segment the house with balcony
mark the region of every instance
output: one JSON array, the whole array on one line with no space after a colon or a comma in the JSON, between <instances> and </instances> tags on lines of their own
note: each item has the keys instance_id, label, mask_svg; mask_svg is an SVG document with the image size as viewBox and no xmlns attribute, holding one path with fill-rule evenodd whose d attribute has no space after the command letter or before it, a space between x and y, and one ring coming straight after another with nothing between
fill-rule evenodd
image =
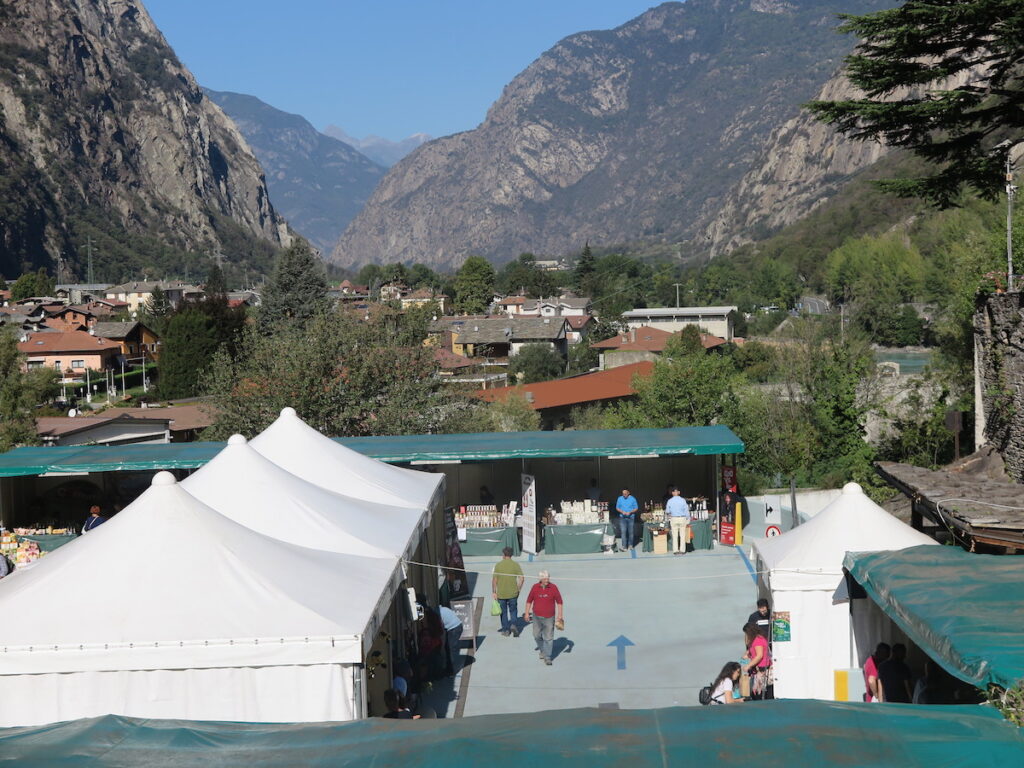
<instances>
[{"instance_id":1,"label":"house with balcony","mask_svg":"<svg viewBox=\"0 0 1024 768\"><path fill-rule=\"evenodd\" d=\"M131 312L136 312L143 308L149 301L155 288L159 286L164 293L171 307L178 308L183 301L198 301L204 296L203 290L197 286L179 281L132 281L108 288L104 294L105 298L125 302Z\"/></svg>"},{"instance_id":2,"label":"house with balcony","mask_svg":"<svg viewBox=\"0 0 1024 768\"><path fill-rule=\"evenodd\" d=\"M92 331L95 335L117 343L120 347L121 353L125 358L132 359L143 358L148 361L158 361L161 343L158 335L142 323L137 321L125 322L98 322L93 326Z\"/></svg>"},{"instance_id":3,"label":"house with balcony","mask_svg":"<svg viewBox=\"0 0 1024 768\"><path fill-rule=\"evenodd\" d=\"M84 331L71 331L61 332L50 331L46 332L29 332L24 334L17 347L26 357L26 367L50 367L60 372L63 378L83 376L87 370L107 370L115 367L121 353L121 346L117 342L100 337Z\"/></svg>"}]
</instances>

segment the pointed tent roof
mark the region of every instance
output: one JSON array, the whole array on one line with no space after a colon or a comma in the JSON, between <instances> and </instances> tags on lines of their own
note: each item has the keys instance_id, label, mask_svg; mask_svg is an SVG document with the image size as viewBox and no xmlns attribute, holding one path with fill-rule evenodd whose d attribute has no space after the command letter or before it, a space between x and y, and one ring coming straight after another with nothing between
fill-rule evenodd
<instances>
[{"instance_id":1,"label":"pointed tent roof","mask_svg":"<svg viewBox=\"0 0 1024 768\"><path fill-rule=\"evenodd\" d=\"M276 464L298 477L333 491L361 499L429 510L445 475L399 468L366 456L336 442L309 426L298 417L294 408L282 409L279 418L251 441L251 447Z\"/></svg>"},{"instance_id":2,"label":"pointed tent roof","mask_svg":"<svg viewBox=\"0 0 1024 768\"><path fill-rule=\"evenodd\" d=\"M341 553L393 558L408 554L415 546L422 523L423 514L405 507L392 507L338 494L293 475L260 454L240 435L233 435L223 450L203 467L182 482L182 487L204 503L236 522L265 535L301 546Z\"/></svg>"},{"instance_id":3,"label":"pointed tent roof","mask_svg":"<svg viewBox=\"0 0 1024 768\"><path fill-rule=\"evenodd\" d=\"M169 472L159 472L148 490L119 514L86 535L50 553L33 566L0 581L0 614L18 619L0 622L0 674L362 662L363 638L393 577L394 561L306 549L265 537L220 515L186 492Z\"/></svg>"},{"instance_id":4,"label":"pointed tent roof","mask_svg":"<svg viewBox=\"0 0 1024 768\"><path fill-rule=\"evenodd\" d=\"M834 590L843 571L843 561L847 552L897 550L924 544L937 544L934 540L895 518L866 496L859 484L850 482L844 486L841 495L808 522L778 537L755 541L753 546L759 553L762 563L771 573L771 584L774 589L807 590Z\"/></svg>"}]
</instances>

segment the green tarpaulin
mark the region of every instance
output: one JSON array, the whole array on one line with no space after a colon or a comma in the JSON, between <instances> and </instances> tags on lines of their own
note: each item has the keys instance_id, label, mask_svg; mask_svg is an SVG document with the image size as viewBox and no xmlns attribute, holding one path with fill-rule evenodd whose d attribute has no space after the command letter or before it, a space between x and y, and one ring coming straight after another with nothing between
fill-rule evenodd
<instances>
[{"instance_id":1,"label":"green tarpaulin","mask_svg":"<svg viewBox=\"0 0 1024 768\"><path fill-rule=\"evenodd\" d=\"M686 454L699 455L743 453L743 442L726 426L659 429L519 432L340 438L338 442L379 460L395 463L415 462L420 463L528 458L645 457ZM80 473L123 470L193 469L204 465L224 447L224 443L197 442L154 445L30 447L16 449L0 455L0 477L35 475L51 472Z\"/></svg>"},{"instance_id":2,"label":"green tarpaulin","mask_svg":"<svg viewBox=\"0 0 1024 768\"><path fill-rule=\"evenodd\" d=\"M657 710L586 709L441 720L400 721L376 719L346 724L263 725L140 720L110 716L44 727L0 730L0 764L65 768L182 768L186 766L264 768L283 766L402 766L406 768L458 768L485 764L491 768L521 768L554 766L656 768L668 766L735 766L739 768L829 768L833 766L870 766L874 768L986 768L1024 765L1024 742L1020 731L991 710L977 707L938 707L810 701L775 701L740 706L680 707Z\"/></svg>"},{"instance_id":3,"label":"green tarpaulin","mask_svg":"<svg viewBox=\"0 0 1024 768\"><path fill-rule=\"evenodd\" d=\"M544 553L549 555L556 554L575 554L598 553L602 551L602 536L615 534L611 524L602 523L580 525L549 525L544 528Z\"/></svg>"},{"instance_id":4,"label":"green tarpaulin","mask_svg":"<svg viewBox=\"0 0 1024 768\"><path fill-rule=\"evenodd\" d=\"M982 688L991 683L1007 688L1024 679L1024 557L973 554L956 547L919 546L897 551L873 553L847 553L844 565L873 601L924 651L954 676Z\"/></svg>"},{"instance_id":5,"label":"green tarpaulin","mask_svg":"<svg viewBox=\"0 0 1024 768\"><path fill-rule=\"evenodd\" d=\"M460 543L461 552L465 556L502 556L502 550L506 547L512 547L514 557L521 553L516 527L498 527L496 528L466 528L466 540Z\"/></svg>"}]
</instances>

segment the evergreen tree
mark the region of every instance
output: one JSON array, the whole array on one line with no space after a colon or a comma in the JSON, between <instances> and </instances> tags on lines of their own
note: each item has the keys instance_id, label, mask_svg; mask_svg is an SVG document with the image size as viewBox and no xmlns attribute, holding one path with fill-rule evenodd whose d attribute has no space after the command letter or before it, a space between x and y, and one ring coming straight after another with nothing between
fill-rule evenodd
<instances>
[{"instance_id":1,"label":"evergreen tree","mask_svg":"<svg viewBox=\"0 0 1024 768\"><path fill-rule=\"evenodd\" d=\"M260 326L265 332L285 322L294 321L304 323L327 306L327 283L323 268L304 240L300 239L280 254L275 264L274 271L263 293L259 316Z\"/></svg>"},{"instance_id":2,"label":"evergreen tree","mask_svg":"<svg viewBox=\"0 0 1024 768\"><path fill-rule=\"evenodd\" d=\"M151 293L150 298L143 307L141 321L159 336L163 337L170 317L173 313L173 308L167 298L166 294L160 286L156 285Z\"/></svg>"},{"instance_id":3,"label":"evergreen tree","mask_svg":"<svg viewBox=\"0 0 1024 768\"><path fill-rule=\"evenodd\" d=\"M486 312L492 301L495 287L495 271L491 264L481 256L469 256L457 272L454 284L455 296L455 307L458 311L468 314L478 314Z\"/></svg>"},{"instance_id":4,"label":"evergreen tree","mask_svg":"<svg viewBox=\"0 0 1024 768\"><path fill-rule=\"evenodd\" d=\"M1018 0L909 0L898 7L858 16L844 15L841 30L855 35L863 41L846 60L846 75L867 97L840 101L816 101L808 105L813 114L854 139L884 141L891 146L905 148L939 166L930 176L885 182L884 187L901 195L923 197L945 206L953 203L965 184L992 198L1003 188L1003 167L1008 149L999 140L1019 137L1024 126L1024 4Z\"/></svg>"},{"instance_id":5,"label":"evergreen tree","mask_svg":"<svg viewBox=\"0 0 1024 768\"><path fill-rule=\"evenodd\" d=\"M52 296L55 291L56 284L54 279L49 275L45 267L40 267L36 274L35 282L36 296Z\"/></svg>"},{"instance_id":6,"label":"evergreen tree","mask_svg":"<svg viewBox=\"0 0 1024 768\"><path fill-rule=\"evenodd\" d=\"M380 265L371 263L363 266L359 271L355 279L355 283L368 286L371 291L381 285L382 281L382 270Z\"/></svg>"},{"instance_id":7,"label":"evergreen tree","mask_svg":"<svg viewBox=\"0 0 1024 768\"><path fill-rule=\"evenodd\" d=\"M11 300L15 302L27 298L39 295L36 290L36 273L24 273L11 285Z\"/></svg>"},{"instance_id":8,"label":"evergreen tree","mask_svg":"<svg viewBox=\"0 0 1024 768\"><path fill-rule=\"evenodd\" d=\"M159 390L162 397L167 399L191 397L197 394L200 375L209 364L218 346L217 332L207 315L195 307L185 307L170 319L164 336L159 364Z\"/></svg>"},{"instance_id":9,"label":"evergreen tree","mask_svg":"<svg viewBox=\"0 0 1024 768\"><path fill-rule=\"evenodd\" d=\"M496 285L499 291L506 294L511 294L523 290L528 297L537 298L555 295L558 286L551 273L541 270L536 263L536 257L530 253L523 253L516 259L506 264L497 276Z\"/></svg>"},{"instance_id":10,"label":"evergreen tree","mask_svg":"<svg viewBox=\"0 0 1024 768\"><path fill-rule=\"evenodd\" d=\"M0 275L0 290L6 290L8 289L8 285L3 275Z\"/></svg>"},{"instance_id":11,"label":"evergreen tree","mask_svg":"<svg viewBox=\"0 0 1024 768\"><path fill-rule=\"evenodd\" d=\"M596 286L595 284L597 268L597 262L587 241L576 263L573 273L573 285L578 295L588 297L594 296Z\"/></svg>"}]
</instances>

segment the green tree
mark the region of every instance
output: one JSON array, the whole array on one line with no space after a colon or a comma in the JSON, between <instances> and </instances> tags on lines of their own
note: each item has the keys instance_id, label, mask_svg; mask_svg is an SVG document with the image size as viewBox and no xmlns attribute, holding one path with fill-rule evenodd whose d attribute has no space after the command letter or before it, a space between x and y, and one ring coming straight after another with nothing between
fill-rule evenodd
<instances>
[{"instance_id":1,"label":"green tree","mask_svg":"<svg viewBox=\"0 0 1024 768\"><path fill-rule=\"evenodd\" d=\"M891 430L881 441L879 447L879 459L911 464L936 470L954 459L954 435L946 426L945 420L947 411L950 406L950 393L945 388L937 389L916 378L911 386L907 396L898 406L898 413L893 420Z\"/></svg>"},{"instance_id":2,"label":"green tree","mask_svg":"<svg viewBox=\"0 0 1024 768\"><path fill-rule=\"evenodd\" d=\"M55 291L56 285L55 281L48 273L45 267L40 267L36 273L35 286L37 292L36 296L48 296L52 297Z\"/></svg>"},{"instance_id":3,"label":"green tree","mask_svg":"<svg viewBox=\"0 0 1024 768\"><path fill-rule=\"evenodd\" d=\"M587 241L576 262L573 272L573 286L579 296L593 297L596 285L597 262Z\"/></svg>"},{"instance_id":4,"label":"green tree","mask_svg":"<svg viewBox=\"0 0 1024 768\"><path fill-rule=\"evenodd\" d=\"M27 298L39 295L36 289L37 284L35 273L24 273L11 285L11 300L15 302Z\"/></svg>"},{"instance_id":5,"label":"green tree","mask_svg":"<svg viewBox=\"0 0 1024 768\"><path fill-rule=\"evenodd\" d=\"M25 370L25 357L17 349L18 337L9 327L0 327L0 453L21 445L34 445L39 443L33 411L37 405L56 396L56 384L57 372L51 368L42 367Z\"/></svg>"},{"instance_id":6,"label":"green tree","mask_svg":"<svg viewBox=\"0 0 1024 768\"><path fill-rule=\"evenodd\" d=\"M205 437L218 440L235 432L254 435L271 423L285 406L292 406L313 427L329 435L375 435L439 433L464 424L467 416L475 413L479 404L455 392L435 375L438 369L431 350L422 346L410 346L378 326L363 322L350 313L340 312L317 315L304 325L284 324L271 336L248 326L243 335L239 353L233 358L222 351L217 354L203 381L216 406L217 421Z\"/></svg>"},{"instance_id":7,"label":"green tree","mask_svg":"<svg viewBox=\"0 0 1024 768\"><path fill-rule=\"evenodd\" d=\"M282 323L292 321L304 323L327 306L327 283L322 265L310 249L305 240L298 239L288 248L282 252L275 263L273 274L264 290L258 318L261 328L266 332Z\"/></svg>"},{"instance_id":8,"label":"green tree","mask_svg":"<svg viewBox=\"0 0 1024 768\"><path fill-rule=\"evenodd\" d=\"M356 277L355 281L359 284L368 286L372 290L382 284L382 270L380 265L371 263L363 266L359 271Z\"/></svg>"},{"instance_id":9,"label":"green tree","mask_svg":"<svg viewBox=\"0 0 1024 768\"><path fill-rule=\"evenodd\" d=\"M694 325L688 325L667 340L663 354L665 358L676 359L688 356L694 356L706 354L702 341L700 329Z\"/></svg>"},{"instance_id":10,"label":"green tree","mask_svg":"<svg viewBox=\"0 0 1024 768\"><path fill-rule=\"evenodd\" d=\"M8 286L7 282L3 276L4 275L0 275L0 290L7 290Z\"/></svg>"},{"instance_id":11,"label":"green tree","mask_svg":"<svg viewBox=\"0 0 1024 768\"><path fill-rule=\"evenodd\" d=\"M160 373L158 386L161 397L169 399L191 397L198 394L199 380L203 371L209 364L218 346L217 332L206 314L194 307L186 307L170 318L163 340L159 368Z\"/></svg>"},{"instance_id":12,"label":"green tree","mask_svg":"<svg viewBox=\"0 0 1024 768\"><path fill-rule=\"evenodd\" d=\"M585 341L571 345L568 350L567 373L573 375L587 372L598 366L600 361L600 356L598 350L592 348L590 344Z\"/></svg>"},{"instance_id":13,"label":"green tree","mask_svg":"<svg viewBox=\"0 0 1024 768\"><path fill-rule=\"evenodd\" d=\"M510 294L523 290L526 296L533 298L540 298L546 296L552 296L557 290L557 285L551 273L541 270L536 263L536 257L530 253L523 253L516 259L505 264L497 275L496 280L496 287L501 293Z\"/></svg>"},{"instance_id":14,"label":"green tree","mask_svg":"<svg viewBox=\"0 0 1024 768\"><path fill-rule=\"evenodd\" d=\"M536 431L541 428L541 416L527 401L523 393L517 389L510 392L505 399L488 403L482 411L485 425L484 431L503 432Z\"/></svg>"},{"instance_id":15,"label":"green tree","mask_svg":"<svg viewBox=\"0 0 1024 768\"><path fill-rule=\"evenodd\" d=\"M1008 148L998 144L1005 136L1019 136L1024 128L1024 90L1020 63L1024 58L1024 5L1017 0L908 0L898 7L861 15L844 15L841 30L855 35L862 41L846 61L846 76L865 93L865 98L839 101L817 101L807 105L814 115L847 135L860 140L882 140L891 146L905 148L937 166L936 172L913 179L889 180L884 186L899 195L924 197L946 207L955 202L963 186L968 186L987 196L995 196L1003 187L1003 166Z\"/></svg>"},{"instance_id":16,"label":"green tree","mask_svg":"<svg viewBox=\"0 0 1024 768\"><path fill-rule=\"evenodd\" d=\"M457 272L454 284L455 297L454 302L456 310L468 314L478 314L486 312L492 301L495 287L495 271L491 264L481 256L469 256Z\"/></svg>"},{"instance_id":17,"label":"green tree","mask_svg":"<svg viewBox=\"0 0 1024 768\"><path fill-rule=\"evenodd\" d=\"M407 285L409 280L409 274L404 264L399 262L386 264L381 267L380 279L383 284L395 283L399 283Z\"/></svg>"},{"instance_id":18,"label":"green tree","mask_svg":"<svg viewBox=\"0 0 1024 768\"><path fill-rule=\"evenodd\" d=\"M429 266L419 263L415 263L409 268L407 278L407 284L412 288L422 288L441 289L442 281L438 275Z\"/></svg>"},{"instance_id":19,"label":"green tree","mask_svg":"<svg viewBox=\"0 0 1024 768\"><path fill-rule=\"evenodd\" d=\"M165 293L160 286L156 284L149 299L144 306L140 318L142 322L159 336L162 337L166 331L166 327L170 317L174 311Z\"/></svg>"},{"instance_id":20,"label":"green tree","mask_svg":"<svg viewBox=\"0 0 1024 768\"><path fill-rule=\"evenodd\" d=\"M522 384L528 384L557 378L564 372L565 362L559 353L548 344L540 343L522 345L518 353L509 358L508 373L510 379Z\"/></svg>"}]
</instances>

